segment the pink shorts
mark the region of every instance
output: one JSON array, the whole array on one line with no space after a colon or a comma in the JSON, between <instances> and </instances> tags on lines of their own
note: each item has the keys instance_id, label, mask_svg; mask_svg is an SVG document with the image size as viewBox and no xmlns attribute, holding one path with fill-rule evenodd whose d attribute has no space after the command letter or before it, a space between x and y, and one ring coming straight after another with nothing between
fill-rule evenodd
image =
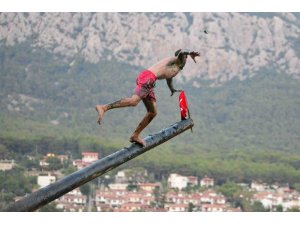
<instances>
[{"instance_id":1,"label":"pink shorts","mask_svg":"<svg viewBox=\"0 0 300 225\"><path fill-rule=\"evenodd\" d=\"M157 78L155 74L148 70L143 70L138 76L136 80L136 85L137 85L133 93L141 97L141 99L144 99L149 98L153 101L157 101L156 100L154 92L155 83Z\"/></svg>"}]
</instances>

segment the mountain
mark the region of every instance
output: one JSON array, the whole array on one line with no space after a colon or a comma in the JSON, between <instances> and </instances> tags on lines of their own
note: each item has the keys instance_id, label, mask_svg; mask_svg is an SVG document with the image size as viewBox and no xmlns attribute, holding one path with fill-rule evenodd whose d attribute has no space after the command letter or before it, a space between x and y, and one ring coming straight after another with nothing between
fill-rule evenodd
<instances>
[{"instance_id":1,"label":"mountain","mask_svg":"<svg viewBox=\"0 0 300 225\"><path fill-rule=\"evenodd\" d=\"M187 48L199 51L203 56L196 65L189 63L182 76L185 81L194 78L203 78L213 81L211 85L219 85L236 77L242 80L256 75L259 70L269 66L279 71L283 71L299 79L300 61L300 45L299 38L300 30L299 13L0 13L0 40L2 45L14 45L30 39L32 48L40 47L56 55L61 55L67 63L72 63L77 56L83 57L86 62L97 63L104 60L115 60L127 63L134 66L147 67L164 57L169 56L180 48ZM202 84L195 79L193 85L197 87ZM207 36L203 30L208 30Z\"/></svg>"},{"instance_id":2,"label":"mountain","mask_svg":"<svg viewBox=\"0 0 300 225\"><path fill-rule=\"evenodd\" d=\"M1 138L34 139L41 137L67 137L78 138L90 136L104 142L114 142L124 145L128 144L127 139L145 113L142 103L135 108L113 110L106 114L101 129L96 123L97 116L94 106L99 103L107 103L132 94L138 72L163 57L170 56L177 48L188 48L200 51L202 55L197 64L190 62L176 80L175 86L186 90L192 116L195 122L194 134L186 133L169 145L179 146L182 151L192 152L198 149L230 150L235 149L266 149L299 152L300 112L299 69L300 65L299 14L287 13L0 13L0 106ZM158 110L158 116L145 131L143 135L159 130L179 119L179 113L177 96L171 98L165 82L158 82L156 90ZM208 30L207 36L203 31Z\"/></svg>"}]
</instances>

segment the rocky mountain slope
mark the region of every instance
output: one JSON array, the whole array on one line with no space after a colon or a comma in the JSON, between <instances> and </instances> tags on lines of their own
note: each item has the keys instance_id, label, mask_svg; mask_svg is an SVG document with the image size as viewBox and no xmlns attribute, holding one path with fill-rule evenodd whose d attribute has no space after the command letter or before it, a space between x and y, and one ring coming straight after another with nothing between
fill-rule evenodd
<instances>
[{"instance_id":1,"label":"rocky mountain slope","mask_svg":"<svg viewBox=\"0 0 300 225\"><path fill-rule=\"evenodd\" d=\"M116 60L125 62L136 66L147 67L161 58L168 56L179 48L187 48L200 51L202 55L197 64L189 63L183 73L184 80L193 80L193 86L198 87L202 84L198 78L211 80L213 85L217 85L236 77L240 79L253 76L261 69L265 67L270 67L299 78L300 64L300 22L298 14L288 13L0 13L0 45L13 45L32 39L32 48L41 47L52 53L64 56L65 61L71 64L76 57L83 56L87 62L96 63L103 60ZM207 36L203 31L208 30Z\"/></svg>"}]
</instances>

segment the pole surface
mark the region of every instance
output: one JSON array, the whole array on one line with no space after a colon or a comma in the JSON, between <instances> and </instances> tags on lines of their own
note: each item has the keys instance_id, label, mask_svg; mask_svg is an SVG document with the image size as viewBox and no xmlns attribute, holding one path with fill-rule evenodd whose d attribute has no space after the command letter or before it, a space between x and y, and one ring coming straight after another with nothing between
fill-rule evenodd
<instances>
[{"instance_id":1,"label":"pole surface","mask_svg":"<svg viewBox=\"0 0 300 225\"><path fill-rule=\"evenodd\" d=\"M188 119L176 123L164 129L157 133L147 136L144 140L147 146L143 147L137 144L133 144L103 158L84 168L64 177L56 182L38 190L26 196L22 199L8 206L4 211L19 212L34 211L74 189L86 183L128 161L163 143L183 132L193 127L194 124L192 119Z\"/></svg>"}]
</instances>

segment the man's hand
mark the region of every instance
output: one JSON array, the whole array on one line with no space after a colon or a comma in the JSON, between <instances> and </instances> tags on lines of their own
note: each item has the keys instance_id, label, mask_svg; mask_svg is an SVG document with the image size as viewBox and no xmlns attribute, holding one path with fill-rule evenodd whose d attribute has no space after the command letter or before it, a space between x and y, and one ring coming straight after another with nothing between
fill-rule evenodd
<instances>
[{"instance_id":1,"label":"man's hand","mask_svg":"<svg viewBox=\"0 0 300 225\"><path fill-rule=\"evenodd\" d=\"M171 95L169 96L174 96L172 95L176 92L181 92L183 90L178 90L175 89L171 90Z\"/></svg>"},{"instance_id":2,"label":"man's hand","mask_svg":"<svg viewBox=\"0 0 300 225\"><path fill-rule=\"evenodd\" d=\"M198 52L191 51L189 54L191 58L192 58L195 63L196 63L195 57L200 57L200 53Z\"/></svg>"}]
</instances>

